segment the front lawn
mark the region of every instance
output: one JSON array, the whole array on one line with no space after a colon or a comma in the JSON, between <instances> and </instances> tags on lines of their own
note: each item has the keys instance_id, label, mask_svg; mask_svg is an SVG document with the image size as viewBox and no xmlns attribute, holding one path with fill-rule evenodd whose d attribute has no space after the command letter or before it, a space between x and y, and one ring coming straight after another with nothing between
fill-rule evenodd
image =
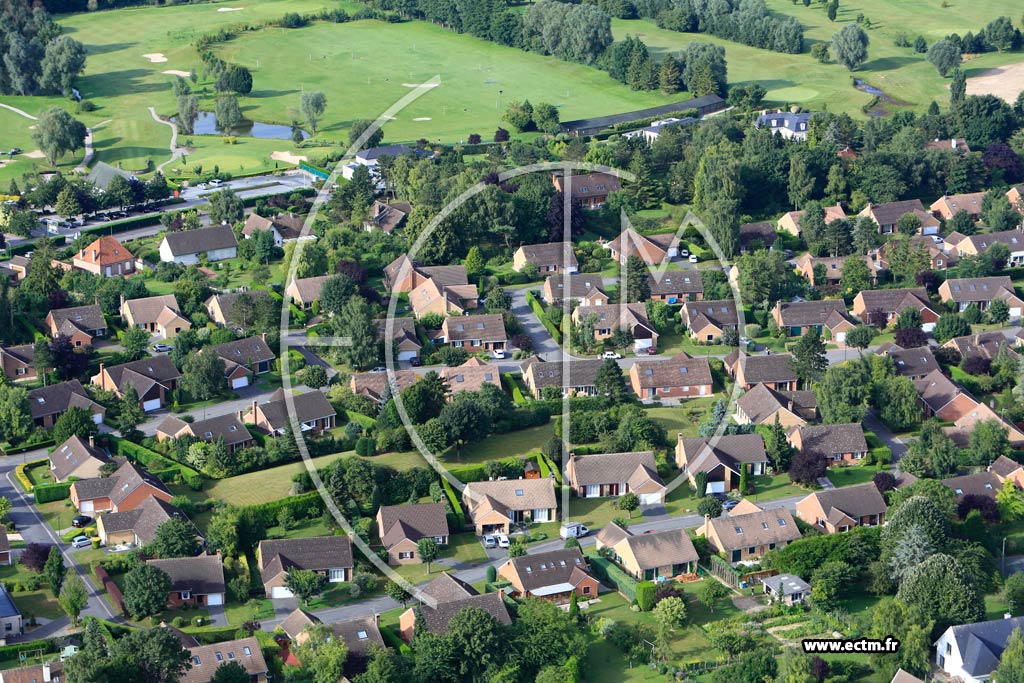
<instances>
[{"instance_id":1,"label":"front lawn","mask_svg":"<svg viewBox=\"0 0 1024 683\"><path fill-rule=\"evenodd\" d=\"M631 520L626 511L615 508L616 498L583 498L573 497L570 501L570 515L573 521L582 522L594 533L604 527L615 518L620 517L634 524L643 522L644 518L640 510L633 511Z\"/></svg>"},{"instance_id":2,"label":"front lawn","mask_svg":"<svg viewBox=\"0 0 1024 683\"><path fill-rule=\"evenodd\" d=\"M229 601L225 608L224 612L229 625L234 626L239 626L245 622L251 620L259 621L272 619L274 616L274 611L272 601L268 599L255 600L258 605L256 610L251 609L248 603L242 604Z\"/></svg>"},{"instance_id":3,"label":"front lawn","mask_svg":"<svg viewBox=\"0 0 1024 683\"><path fill-rule=\"evenodd\" d=\"M183 492L195 501L207 498L220 500L231 505L244 506L260 504L291 496L293 475L306 469L305 461L299 461L223 479L208 483L203 491L199 492L188 490ZM322 456L312 459L315 467L319 469L331 464L346 454L341 453Z\"/></svg>"},{"instance_id":4,"label":"front lawn","mask_svg":"<svg viewBox=\"0 0 1024 683\"><path fill-rule=\"evenodd\" d=\"M14 594L12 596L16 604L26 621L31 616L53 620L64 616L64 612L47 588L34 591Z\"/></svg>"},{"instance_id":5,"label":"front lawn","mask_svg":"<svg viewBox=\"0 0 1024 683\"><path fill-rule=\"evenodd\" d=\"M832 483L837 487L841 487L871 482L877 471L874 467L861 465L862 466L854 466L838 467L829 469L827 476Z\"/></svg>"},{"instance_id":6,"label":"front lawn","mask_svg":"<svg viewBox=\"0 0 1024 683\"><path fill-rule=\"evenodd\" d=\"M710 396L685 400L678 406L661 406L647 409L647 415L667 430L668 434L669 452L671 459L680 432L685 437L696 437L699 425L711 411L715 404L722 396Z\"/></svg>"},{"instance_id":7,"label":"front lawn","mask_svg":"<svg viewBox=\"0 0 1024 683\"><path fill-rule=\"evenodd\" d=\"M36 505L36 507L48 524L54 529L58 531L70 528L72 518L78 514L77 510L72 506L70 500L66 499Z\"/></svg>"},{"instance_id":8,"label":"front lawn","mask_svg":"<svg viewBox=\"0 0 1024 683\"><path fill-rule=\"evenodd\" d=\"M808 494L809 490L790 481L789 476L785 473L769 476L754 476L755 494L746 497L754 502Z\"/></svg>"},{"instance_id":9,"label":"front lawn","mask_svg":"<svg viewBox=\"0 0 1024 683\"><path fill-rule=\"evenodd\" d=\"M482 441L462 449L458 456L455 450L448 451L441 458L442 462L451 467L467 464L476 464L539 452L554 433L550 423L489 437Z\"/></svg>"}]
</instances>

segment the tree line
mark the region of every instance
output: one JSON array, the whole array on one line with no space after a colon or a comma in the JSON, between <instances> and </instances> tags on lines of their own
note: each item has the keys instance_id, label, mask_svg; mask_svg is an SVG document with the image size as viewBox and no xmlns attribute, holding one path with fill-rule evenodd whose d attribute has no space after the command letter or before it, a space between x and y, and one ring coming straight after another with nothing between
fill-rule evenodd
<instances>
[{"instance_id":1,"label":"tree line","mask_svg":"<svg viewBox=\"0 0 1024 683\"><path fill-rule=\"evenodd\" d=\"M86 53L83 45L69 36L62 35L62 29L42 7L14 0L3 0L0 4L0 94L15 95L69 95L78 75L85 69Z\"/></svg>"}]
</instances>

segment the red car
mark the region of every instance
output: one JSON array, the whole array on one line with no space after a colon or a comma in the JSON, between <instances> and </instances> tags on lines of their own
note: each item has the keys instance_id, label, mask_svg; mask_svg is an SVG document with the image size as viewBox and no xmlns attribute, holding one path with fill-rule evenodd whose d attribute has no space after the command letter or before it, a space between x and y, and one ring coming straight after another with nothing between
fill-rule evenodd
<instances>
[{"instance_id":1,"label":"red car","mask_svg":"<svg viewBox=\"0 0 1024 683\"><path fill-rule=\"evenodd\" d=\"M647 350L647 354L650 355L656 355L658 350L654 347L648 347Z\"/></svg>"}]
</instances>

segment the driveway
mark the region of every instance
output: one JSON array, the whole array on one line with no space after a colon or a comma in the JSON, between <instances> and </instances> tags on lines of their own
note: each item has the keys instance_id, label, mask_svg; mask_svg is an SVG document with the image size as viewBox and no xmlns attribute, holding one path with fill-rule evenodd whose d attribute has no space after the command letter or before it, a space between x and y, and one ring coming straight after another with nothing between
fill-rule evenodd
<instances>
[{"instance_id":1,"label":"driveway","mask_svg":"<svg viewBox=\"0 0 1024 683\"><path fill-rule=\"evenodd\" d=\"M881 440L883 444L891 449L893 458L892 457L893 464L898 463L899 458L907 451L907 445L903 440L893 434L881 421L876 415L873 410L869 410L866 415L863 423L866 428L872 432Z\"/></svg>"},{"instance_id":2,"label":"driveway","mask_svg":"<svg viewBox=\"0 0 1024 683\"><path fill-rule=\"evenodd\" d=\"M552 361L561 359L563 355L562 350L535 314L527 302L526 295L528 288L505 290L511 294L512 304L511 310L523 325L524 331L530 338L533 344L533 352L543 360Z\"/></svg>"}]
</instances>

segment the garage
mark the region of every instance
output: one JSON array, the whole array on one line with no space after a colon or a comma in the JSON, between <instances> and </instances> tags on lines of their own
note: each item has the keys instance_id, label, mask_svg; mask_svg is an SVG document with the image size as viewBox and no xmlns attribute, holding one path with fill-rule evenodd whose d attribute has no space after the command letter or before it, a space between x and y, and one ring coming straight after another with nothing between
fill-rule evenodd
<instances>
[{"instance_id":1,"label":"garage","mask_svg":"<svg viewBox=\"0 0 1024 683\"><path fill-rule=\"evenodd\" d=\"M404 361L407 362L412 360L418 357L418 351L414 350L409 351L400 351L397 357L400 362Z\"/></svg>"},{"instance_id":2,"label":"garage","mask_svg":"<svg viewBox=\"0 0 1024 683\"><path fill-rule=\"evenodd\" d=\"M639 499L641 505L659 505L663 504L662 495L659 493L650 493L646 494L640 494Z\"/></svg>"},{"instance_id":3,"label":"garage","mask_svg":"<svg viewBox=\"0 0 1024 683\"><path fill-rule=\"evenodd\" d=\"M231 382L231 389L238 389L243 388L249 386L249 378L247 374L246 376L234 379Z\"/></svg>"},{"instance_id":4,"label":"garage","mask_svg":"<svg viewBox=\"0 0 1024 683\"><path fill-rule=\"evenodd\" d=\"M1013 307L1009 308L1009 318L1015 319L1021 317L1022 309L1019 307Z\"/></svg>"},{"instance_id":5,"label":"garage","mask_svg":"<svg viewBox=\"0 0 1024 683\"><path fill-rule=\"evenodd\" d=\"M716 482L708 482L707 486L706 493L710 494L717 493L725 493L725 482L721 481Z\"/></svg>"},{"instance_id":6,"label":"garage","mask_svg":"<svg viewBox=\"0 0 1024 683\"><path fill-rule=\"evenodd\" d=\"M88 500L86 501L81 501L79 509L81 513L93 513L95 510L93 501Z\"/></svg>"},{"instance_id":7,"label":"garage","mask_svg":"<svg viewBox=\"0 0 1024 683\"><path fill-rule=\"evenodd\" d=\"M653 339L648 338L646 339L635 339L634 344L634 350L639 351L645 350L653 346Z\"/></svg>"},{"instance_id":8,"label":"garage","mask_svg":"<svg viewBox=\"0 0 1024 683\"><path fill-rule=\"evenodd\" d=\"M934 322L930 322L922 324L922 330L925 332L931 332L934 330L936 323Z\"/></svg>"},{"instance_id":9,"label":"garage","mask_svg":"<svg viewBox=\"0 0 1024 683\"><path fill-rule=\"evenodd\" d=\"M218 606L224 604L224 595L220 593L215 593L206 595L206 604L210 606Z\"/></svg>"},{"instance_id":10,"label":"garage","mask_svg":"<svg viewBox=\"0 0 1024 683\"><path fill-rule=\"evenodd\" d=\"M835 339L837 343L844 343L845 341L846 336L846 332L838 332L836 335Z\"/></svg>"},{"instance_id":11,"label":"garage","mask_svg":"<svg viewBox=\"0 0 1024 683\"><path fill-rule=\"evenodd\" d=\"M157 410L161 408L161 402L159 398L143 402L143 410L147 412Z\"/></svg>"},{"instance_id":12,"label":"garage","mask_svg":"<svg viewBox=\"0 0 1024 683\"><path fill-rule=\"evenodd\" d=\"M101 425L103 421L103 414L101 413L93 413L92 418L93 422L98 425Z\"/></svg>"},{"instance_id":13,"label":"garage","mask_svg":"<svg viewBox=\"0 0 1024 683\"><path fill-rule=\"evenodd\" d=\"M283 586L276 586L272 588L271 597L273 599L283 599L290 598L294 597L293 593L287 588Z\"/></svg>"}]
</instances>

